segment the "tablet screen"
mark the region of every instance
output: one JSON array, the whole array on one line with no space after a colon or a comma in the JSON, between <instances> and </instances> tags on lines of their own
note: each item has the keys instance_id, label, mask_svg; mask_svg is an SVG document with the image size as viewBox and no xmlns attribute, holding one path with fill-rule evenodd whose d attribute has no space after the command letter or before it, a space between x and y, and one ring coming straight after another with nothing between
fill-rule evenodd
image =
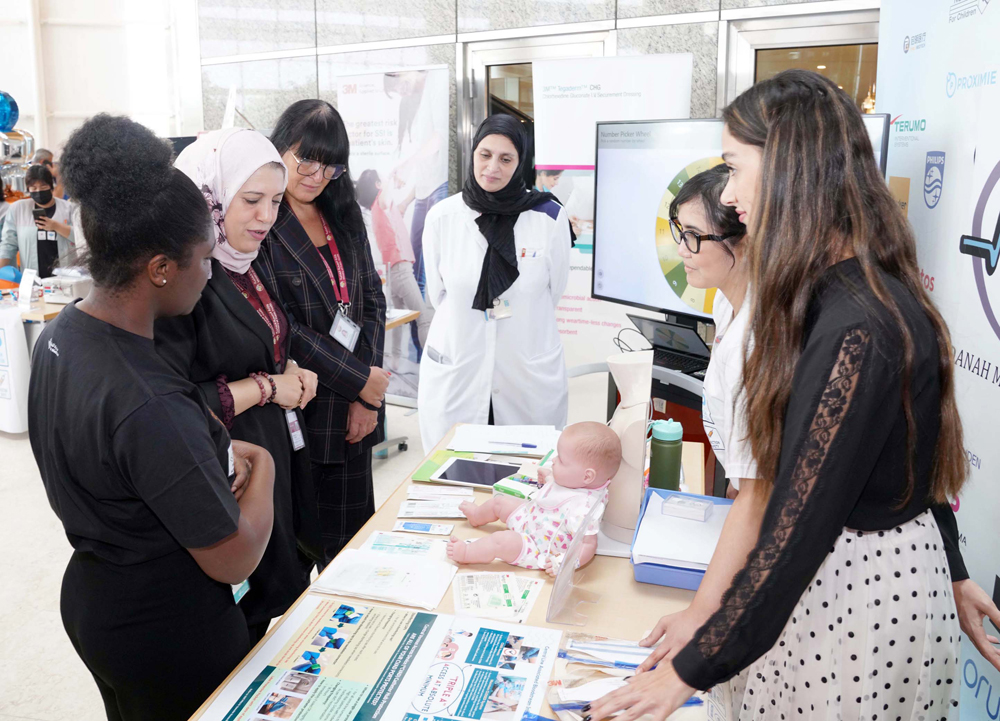
<instances>
[{"instance_id":1,"label":"tablet screen","mask_svg":"<svg viewBox=\"0 0 1000 721\"><path fill-rule=\"evenodd\" d=\"M451 465L436 477L440 480L486 486L491 486L497 482L519 471L520 465L515 465L492 463L467 459L456 459Z\"/></svg>"}]
</instances>

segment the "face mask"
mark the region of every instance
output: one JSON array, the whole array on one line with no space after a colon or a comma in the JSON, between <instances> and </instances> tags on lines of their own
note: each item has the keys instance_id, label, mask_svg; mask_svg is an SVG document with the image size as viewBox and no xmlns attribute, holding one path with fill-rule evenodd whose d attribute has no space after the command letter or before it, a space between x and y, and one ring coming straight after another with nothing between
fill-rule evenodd
<instances>
[{"instance_id":1,"label":"face mask","mask_svg":"<svg viewBox=\"0 0 1000 721\"><path fill-rule=\"evenodd\" d=\"M52 201L52 190L43 190L41 191L34 191L30 193L30 196L34 202L40 205L45 205Z\"/></svg>"}]
</instances>

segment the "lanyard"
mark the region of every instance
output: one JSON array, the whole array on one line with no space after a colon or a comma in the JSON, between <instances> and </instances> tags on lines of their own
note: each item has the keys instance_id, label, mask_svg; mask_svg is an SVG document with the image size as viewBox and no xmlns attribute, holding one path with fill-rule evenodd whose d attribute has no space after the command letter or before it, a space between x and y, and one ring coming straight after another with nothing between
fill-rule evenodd
<instances>
[{"instance_id":1,"label":"lanyard","mask_svg":"<svg viewBox=\"0 0 1000 721\"><path fill-rule=\"evenodd\" d=\"M258 314L264 321L272 334L276 363L280 364L281 349L279 346L281 325L277 312L269 295L252 267L248 272L248 277L262 307L256 309Z\"/></svg>"},{"instance_id":2,"label":"lanyard","mask_svg":"<svg viewBox=\"0 0 1000 721\"><path fill-rule=\"evenodd\" d=\"M346 274L341 257L336 242L330 229L325 219L321 216L321 220L329 249L336 265L339 279L335 275L322 253L320 253L320 257L327 271L333 287L335 296L342 309L350 306Z\"/></svg>"}]
</instances>

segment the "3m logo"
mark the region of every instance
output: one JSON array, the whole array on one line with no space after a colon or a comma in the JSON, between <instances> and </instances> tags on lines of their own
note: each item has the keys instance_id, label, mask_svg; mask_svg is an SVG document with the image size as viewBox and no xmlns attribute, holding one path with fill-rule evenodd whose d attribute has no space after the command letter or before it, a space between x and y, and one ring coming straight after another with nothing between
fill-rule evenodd
<instances>
[{"instance_id":1,"label":"3m logo","mask_svg":"<svg viewBox=\"0 0 1000 721\"><path fill-rule=\"evenodd\" d=\"M357 94L358 90L357 89L357 84L345 84L341 90L342 94Z\"/></svg>"}]
</instances>

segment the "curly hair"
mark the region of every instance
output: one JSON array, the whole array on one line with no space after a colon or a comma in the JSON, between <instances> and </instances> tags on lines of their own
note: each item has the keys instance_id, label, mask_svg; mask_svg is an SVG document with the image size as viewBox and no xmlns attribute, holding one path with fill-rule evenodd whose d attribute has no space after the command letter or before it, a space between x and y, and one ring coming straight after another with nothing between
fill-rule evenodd
<instances>
[{"instance_id":1,"label":"curly hair","mask_svg":"<svg viewBox=\"0 0 1000 721\"><path fill-rule=\"evenodd\" d=\"M162 253L186 268L193 248L212 234L209 213L201 193L187 176L172 166L173 152L170 145L147 128L125 117L100 114L91 118L71 135L62 157L61 170L68 193L80 203L83 230L89 247L85 262L96 286L117 291L129 286L150 258Z\"/></svg>"}]
</instances>

